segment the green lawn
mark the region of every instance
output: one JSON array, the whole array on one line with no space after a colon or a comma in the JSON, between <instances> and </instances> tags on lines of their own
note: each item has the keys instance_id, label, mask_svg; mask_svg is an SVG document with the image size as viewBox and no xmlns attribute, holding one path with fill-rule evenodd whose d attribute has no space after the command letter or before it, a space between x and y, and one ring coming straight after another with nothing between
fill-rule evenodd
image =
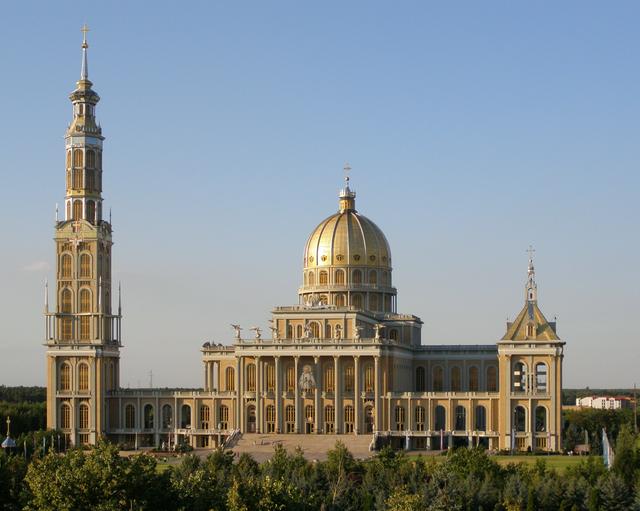
<instances>
[{"instance_id":1,"label":"green lawn","mask_svg":"<svg viewBox=\"0 0 640 511\"><path fill-rule=\"evenodd\" d=\"M512 456L508 455L498 455L491 457L502 465L506 465L510 463L522 463L535 464L537 460L541 460L545 461L548 467L563 471L568 467L578 465L581 461L586 460L585 456L548 455L532 455L528 456L524 455L516 455Z\"/></svg>"}]
</instances>

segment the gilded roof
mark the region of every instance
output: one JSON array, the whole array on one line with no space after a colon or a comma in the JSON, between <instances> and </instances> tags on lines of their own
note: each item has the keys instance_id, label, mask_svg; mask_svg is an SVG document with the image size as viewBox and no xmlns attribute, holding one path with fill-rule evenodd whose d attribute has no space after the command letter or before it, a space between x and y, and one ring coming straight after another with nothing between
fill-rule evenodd
<instances>
[{"instance_id":1,"label":"gilded roof","mask_svg":"<svg viewBox=\"0 0 640 511\"><path fill-rule=\"evenodd\" d=\"M536 301L527 301L525 305L514 321L508 324L507 332L502 339L504 341L525 341L529 340L544 341L553 341L560 340L555 331L555 325L548 322L539 308ZM528 335L528 325L533 325L533 336Z\"/></svg>"},{"instance_id":2,"label":"gilded roof","mask_svg":"<svg viewBox=\"0 0 640 511\"><path fill-rule=\"evenodd\" d=\"M387 239L379 227L373 222L353 209L347 209L328 217L317 226L307 240L304 253L304 268L309 268L321 266L347 266L352 265L391 268L391 253Z\"/></svg>"}]
</instances>

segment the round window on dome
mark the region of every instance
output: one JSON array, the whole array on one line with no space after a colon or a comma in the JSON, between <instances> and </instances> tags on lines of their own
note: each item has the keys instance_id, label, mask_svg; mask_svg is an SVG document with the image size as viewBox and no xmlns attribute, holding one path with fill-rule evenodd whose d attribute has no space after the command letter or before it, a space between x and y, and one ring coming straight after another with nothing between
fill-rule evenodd
<instances>
[{"instance_id":1,"label":"round window on dome","mask_svg":"<svg viewBox=\"0 0 640 511\"><path fill-rule=\"evenodd\" d=\"M355 261L359 261L360 259L360 255L356 254L353 257L353 258Z\"/></svg>"},{"instance_id":2,"label":"round window on dome","mask_svg":"<svg viewBox=\"0 0 640 511\"><path fill-rule=\"evenodd\" d=\"M321 259L323 262L327 260L327 256L326 255L322 255L321 258Z\"/></svg>"},{"instance_id":3,"label":"round window on dome","mask_svg":"<svg viewBox=\"0 0 640 511\"><path fill-rule=\"evenodd\" d=\"M374 255L370 255L369 260L370 258L370 261L374 262L376 260L376 256Z\"/></svg>"},{"instance_id":4,"label":"round window on dome","mask_svg":"<svg viewBox=\"0 0 640 511\"><path fill-rule=\"evenodd\" d=\"M312 256L309 257L309 262L312 263L313 263L314 259L314 257Z\"/></svg>"},{"instance_id":5,"label":"round window on dome","mask_svg":"<svg viewBox=\"0 0 640 511\"><path fill-rule=\"evenodd\" d=\"M343 261L344 257L342 254L338 254L336 257L336 260L339 261Z\"/></svg>"}]
</instances>

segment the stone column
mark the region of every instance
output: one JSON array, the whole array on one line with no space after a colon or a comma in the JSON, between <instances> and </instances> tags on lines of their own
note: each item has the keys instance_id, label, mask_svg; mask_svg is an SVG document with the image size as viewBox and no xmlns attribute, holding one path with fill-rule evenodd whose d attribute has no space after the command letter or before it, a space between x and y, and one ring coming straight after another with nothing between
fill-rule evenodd
<instances>
[{"instance_id":1,"label":"stone column","mask_svg":"<svg viewBox=\"0 0 640 511\"><path fill-rule=\"evenodd\" d=\"M359 356L354 356L354 423L354 432L357 436L360 432L360 373Z\"/></svg>"},{"instance_id":2,"label":"stone column","mask_svg":"<svg viewBox=\"0 0 640 511\"><path fill-rule=\"evenodd\" d=\"M262 379L262 366L261 361L259 356L255 358L256 362L256 424L256 433L261 433L262 429L262 405L261 401Z\"/></svg>"},{"instance_id":3,"label":"stone column","mask_svg":"<svg viewBox=\"0 0 640 511\"><path fill-rule=\"evenodd\" d=\"M379 432L381 429L382 424L381 420L382 414L380 399L381 388L380 387L380 371L379 356L374 356L374 431Z\"/></svg>"},{"instance_id":4,"label":"stone column","mask_svg":"<svg viewBox=\"0 0 640 511\"><path fill-rule=\"evenodd\" d=\"M341 415L340 411L341 403L339 397L341 393L340 385L339 366L339 356L334 355L334 406L335 410L334 419L334 432L337 434L340 430L340 419Z\"/></svg>"},{"instance_id":5,"label":"stone column","mask_svg":"<svg viewBox=\"0 0 640 511\"><path fill-rule=\"evenodd\" d=\"M276 421L275 427L278 434L282 432L281 423L281 377L280 373L281 369L280 364L280 356L275 355L275 366L275 423Z\"/></svg>"},{"instance_id":6,"label":"stone column","mask_svg":"<svg viewBox=\"0 0 640 511\"><path fill-rule=\"evenodd\" d=\"M241 357L238 356L236 359L235 384L235 392L236 396L235 403L236 407L235 412L235 428L241 428L241 400L242 402L240 385L241 381L241 369L242 371Z\"/></svg>"},{"instance_id":7,"label":"stone column","mask_svg":"<svg viewBox=\"0 0 640 511\"><path fill-rule=\"evenodd\" d=\"M298 378L299 372L299 359L300 357L296 355L294 358L294 369L295 373L294 390L295 394L294 396L295 418L295 432L298 433L300 432L300 409L299 386Z\"/></svg>"},{"instance_id":8,"label":"stone column","mask_svg":"<svg viewBox=\"0 0 640 511\"><path fill-rule=\"evenodd\" d=\"M316 383L314 391L314 406L315 410L314 417L314 431L317 435L319 433L319 429L320 405L320 381L321 370L320 357L316 356L314 357L315 369L315 381Z\"/></svg>"}]
</instances>

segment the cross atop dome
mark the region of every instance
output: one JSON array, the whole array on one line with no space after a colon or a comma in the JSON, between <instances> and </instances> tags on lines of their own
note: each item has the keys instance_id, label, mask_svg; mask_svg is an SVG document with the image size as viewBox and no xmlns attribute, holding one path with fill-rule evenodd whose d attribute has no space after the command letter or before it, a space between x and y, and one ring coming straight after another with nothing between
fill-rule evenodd
<instances>
[{"instance_id":1,"label":"cross atop dome","mask_svg":"<svg viewBox=\"0 0 640 511\"><path fill-rule=\"evenodd\" d=\"M356 194L349 188L350 178L349 174L351 170L351 167L347 161L343 168L345 185L343 189L340 190L339 197L339 211L342 213L346 211L355 211L355 200Z\"/></svg>"}]
</instances>

